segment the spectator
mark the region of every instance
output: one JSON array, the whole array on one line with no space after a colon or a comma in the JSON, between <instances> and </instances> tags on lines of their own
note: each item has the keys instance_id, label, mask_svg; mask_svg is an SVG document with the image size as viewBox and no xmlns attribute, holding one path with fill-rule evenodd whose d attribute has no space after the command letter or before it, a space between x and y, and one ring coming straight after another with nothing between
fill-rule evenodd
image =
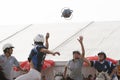
<instances>
[{"instance_id":1,"label":"spectator","mask_svg":"<svg viewBox=\"0 0 120 80\"><path fill-rule=\"evenodd\" d=\"M88 80L94 80L93 76L91 74L88 76Z\"/></svg>"}]
</instances>

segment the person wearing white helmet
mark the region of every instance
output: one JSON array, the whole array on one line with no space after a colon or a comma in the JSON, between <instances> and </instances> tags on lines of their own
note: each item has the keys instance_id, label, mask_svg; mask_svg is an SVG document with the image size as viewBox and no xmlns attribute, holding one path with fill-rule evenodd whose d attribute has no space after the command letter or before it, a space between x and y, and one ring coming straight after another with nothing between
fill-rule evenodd
<instances>
[{"instance_id":1,"label":"person wearing white helmet","mask_svg":"<svg viewBox=\"0 0 120 80\"><path fill-rule=\"evenodd\" d=\"M30 63L30 70L27 74L20 76L14 80L41 80L41 72L42 68L46 55L46 54L50 54L55 55L56 54L60 55L60 53L58 52L53 52L49 50L48 51L49 44L48 43L49 33L47 33L46 36L46 43L44 47L44 36L42 34L38 34L34 39L34 48L32 49L28 58L28 60Z\"/></svg>"},{"instance_id":2,"label":"person wearing white helmet","mask_svg":"<svg viewBox=\"0 0 120 80\"><path fill-rule=\"evenodd\" d=\"M44 42L44 36L42 34L38 34L34 39L34 45L41 44L45 43ZM50 34L48 33L46 33L46 41L45 45L47 49L49 48L49 44L48 41Z\"/></svg>"},{"instance_id":3,"label":"person wearing white helmet","mask_svg":"<svg viewBox=\"0 0 120 80\"><path fill-rule=\"evenodd\" d=\"M9 80L13 80L11 75L11 71L14 64L17 68L18 66L18 69L22 70L23 72L24 70L21 69L19 63L15 57L14 56L10 56L12 55L14 46L12 44L8 43L3 46L3 50L4 54L2 55L0 55L0 65L2 69L2 71L7 79Z\"/></svg>"},{"instance_id":4,"label":"person wearing white helmet","mask_svg":"<svg viewBox=\"0 0 120 80\"><path fill-rule=\"evenodd\" d=\"M112 61L106 60L107 57L105 52L99 52L98 55L98 60L90 61L90 65L89 63L90 66L95 68L97 72L97 75L95 76L99 77L99 74L102 73L102 72L107 74L107 77L111 79L112 80L118 80L116 74L116 68L115 70L116 66L116 65L111 62Z\"/></svg>"},{"instance_id":5,"label":"person wearing white helmet","mask_svg":"<svg viewBox=\"0 0 120 80\"><path fill-rule=\"evenodd\" d=\"M44 47L44 36L40 34L39 34L34 38L34 42L35 46L31 51L30 55L28 59L31 63L32 61L33 66L31 67L33 67L40 72L41 72L41 67L42 69L43 62L45 58L46 54L50 54L55 55L56 54L60 55L60 53L58 52L53 52L47 49L45 45ZM34 56L37 54L37 57Z\"/></svg>"}]
</instances>

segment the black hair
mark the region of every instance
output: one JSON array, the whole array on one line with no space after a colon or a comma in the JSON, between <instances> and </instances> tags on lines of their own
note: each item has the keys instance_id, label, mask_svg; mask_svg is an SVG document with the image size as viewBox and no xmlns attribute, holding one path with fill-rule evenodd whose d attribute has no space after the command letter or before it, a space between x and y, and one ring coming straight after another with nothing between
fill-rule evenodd
<instances>
[{"instance_id":1,"label":"black hair","mask_svg":"<svg viewBox=\"0 0 120 80\"><path fill-rule=\"evenodd\" d=\"M4 54L7 53L10 48L5 48L7 49L3 50Z\"/></svg>"},{"instance_id":2,"label":"black hair","mask_svg":"<svg viewBox=\"0 0 120 80\"><path fill-rule=\"evenodd\" d=\"M88 75L88 78L94 77L91 75L92 74Z\"/></svg>"},{"instance_id":3,"label":"black hair","mask_svg":"<svg viewBox=\"0 0 120 80\"><path fill-rule=\"evenodd\" d=\"M89 78L93 77L90 73L88 76L88 80L92 80Z\"/></svg>"},{"instance_id":4,"label":"black hair","mask_svg":"<svg viewBox=\"0 0 120 80\"><path fill-rule=\"evenodd\" d=\"M34 42L34 44L39 45L43 45L43 42Z\"/></svg>"},{"instance_id":5,"label":"black hair","mask_svg":"<svg viewBox=\"0 0 120 80\"><path fill-rule=\"evenodd\" d=\"M76 53L80 55L80 52L78 51L73 51L73 55L74 54Z\"/></svg>"}]
</instances>

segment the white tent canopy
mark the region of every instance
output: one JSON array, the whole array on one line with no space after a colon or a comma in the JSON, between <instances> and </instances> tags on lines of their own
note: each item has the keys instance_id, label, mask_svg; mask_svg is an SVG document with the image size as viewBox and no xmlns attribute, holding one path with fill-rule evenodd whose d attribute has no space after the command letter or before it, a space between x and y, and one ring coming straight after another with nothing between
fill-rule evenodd
<instances>
[{"instance_id":1,"label":"white tent canopy","mask_svg":"<svg viewBox=\"0 0 120 80\"><path fill-rule=\"evenodd\" d=\"M58 51L61 53L61 56L52 56L48 55L46 59L50 59L60 61L64 61L68 60L72 58L72 51L77 50L81 50L79 43L77 42L77 38L81 35L85 36L84 37L84 44L86 52L86 56L92 56L97 55L98 52L103 51L107 54L107 56L112 58L115 59L120 59L119 56L120 56L119 52L120 52L119 42L120 38L119 36L120 32L120 22L118 21L114 21L109 22L92 22L74 23L62 23L44 24L39 24L25 25L21 25L8 27L8 26L3 28L1 25L1 30L0 37L1 37L0 41L2 41L0 44L0 53L4 53L2 52L2 48L3 44L8 43L8 42L13 44L15 47L13 55L20 61L28 60L27 59L27 58L29 54L32 47L33 41L34 36L40 33L45 35L48 31L50 33L50 37L49 41L50 47L49 49L51 50ZM13 35L6 40L4 42L4 39L11 35ZM28 26L27 28L23 30L22 29L26 27L27 26ZM16 33L15 35L12 34ZM20 31L21 29L22 31Z\"/></svg>"}]
</instances>

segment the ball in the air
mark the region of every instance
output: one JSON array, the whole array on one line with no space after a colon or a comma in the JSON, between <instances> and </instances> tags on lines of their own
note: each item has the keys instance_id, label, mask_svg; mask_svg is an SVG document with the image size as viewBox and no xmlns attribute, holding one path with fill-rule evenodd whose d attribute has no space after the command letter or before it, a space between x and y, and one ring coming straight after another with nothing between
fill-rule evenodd
<instances>
[{"instance_id":1,"label":"ball in the air","mask_svg":"<svg viewBox=\"0 0 120 80\"><path fill-rule=\"evenodd\" d=\"M69 18L71 15L73 11L69 9L64 9L62 13L62 17L67 18Z\"/></svg>"}]
</instances>

